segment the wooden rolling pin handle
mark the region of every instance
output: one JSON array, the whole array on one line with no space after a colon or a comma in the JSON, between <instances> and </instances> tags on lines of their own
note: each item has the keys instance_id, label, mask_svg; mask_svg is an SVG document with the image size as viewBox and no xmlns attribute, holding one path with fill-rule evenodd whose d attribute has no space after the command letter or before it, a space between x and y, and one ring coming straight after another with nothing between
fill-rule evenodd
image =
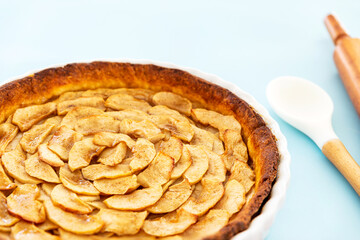
<instances>
[{"instance_id":1,"label":"wooden rolling pin handle","mask_svg":"<svg viewBox=\"0 0 360 240\"><path fill-rule=\"evenodd\" d=\"M348 181L360 197L360 168L359 166L349 153L343 144L339 139L334 139L325 143L322 148L322 151L324 154L326 156Z\"/></svg>"},{"instance_id":2,"label":"wooden rolling pin handle","mask_svg":"<svg viewBox=\"0 0 360 240\"><path fill-rule=\"evenodd\" d=\"M339 40L344 37L349 37L348 35L337 19L334 15L330 14L325 19L325 24L328 31L335 45L336 45Z\"/></svg>"}]
</instances>

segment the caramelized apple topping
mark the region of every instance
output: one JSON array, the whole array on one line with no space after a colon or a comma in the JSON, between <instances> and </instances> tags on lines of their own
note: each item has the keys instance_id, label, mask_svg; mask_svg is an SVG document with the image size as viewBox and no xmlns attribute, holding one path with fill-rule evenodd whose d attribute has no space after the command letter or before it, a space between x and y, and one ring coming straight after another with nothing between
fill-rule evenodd
<instances>
[{"instance_id":1,"label":"caramelized apple topping","mask_svg":"<svg viewBox=\"0 0 360 240\"><path fill-rule=\"evenodd\" d=\"M17 109L5 122L0 124L0 239L27 239L52 240L63 239L86 240L124 239L129 240L172 240L201 239L218 231L250 201L254 192L255 175L253 170L248 164L247 148L241 136L241 124L232 116L194 106L201 106L180 95L170 92L155 92L145 89L102 89L62 93L59 98L47 103Z\"/></svg>"}]
</instances>

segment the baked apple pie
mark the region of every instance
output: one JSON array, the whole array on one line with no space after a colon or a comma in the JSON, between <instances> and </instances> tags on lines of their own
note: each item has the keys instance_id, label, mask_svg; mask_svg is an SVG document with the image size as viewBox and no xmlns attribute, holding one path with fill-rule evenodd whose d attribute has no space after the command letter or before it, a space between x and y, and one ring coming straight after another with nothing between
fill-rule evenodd
<instances>
[{"instance_id":1,"label":"baked apple pie","mask_svg":"<svg viewBox=\"0 0 360 240\"><path fill-rule=\"evenodd\" d=\"M215 239L230 239L233 235L246 229L268 196L277 173L279 155L275 138L260 116L246 102L227 90L183 71L151 65L123 63L95 62L87 64L71 64L63 67L48 69L5 85L0 88L0 197L0 239Z\"/></svg>"}]
</instances>

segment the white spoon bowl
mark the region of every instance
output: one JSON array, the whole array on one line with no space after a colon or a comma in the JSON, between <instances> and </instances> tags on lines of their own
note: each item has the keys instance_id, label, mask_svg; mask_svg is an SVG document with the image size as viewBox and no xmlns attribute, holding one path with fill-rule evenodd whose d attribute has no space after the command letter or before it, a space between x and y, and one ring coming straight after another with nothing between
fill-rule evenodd
<instances>
[{"instance_id":1,"label":"white spoon bowl","mask_svg":"<svg viewBox=\"0 0 360 240\"><path fill-rule=\"evenodd\" d=\"M329 140L338 138L334 132L332 127L331 120L334 108L332 100L326 92L314 83L301 78L289 76L277 78L270 82L266 92L268 100L271 106L278 115L287 122L307 135L322 149L323 145Z\"/></svg>"},{"instance_id":2,"label":"white spoon bowl","mask_svg":"<svg viewBox=\"0 0 360 240\"><path fill-rule=\"evenodd\" d=\"M278 115L288 123L306 134L315 142L325 155L341 173L353 187L356 192L360 195L360 167L348 152L343 144L338 138L333 130L331 120L334 108L332 100L325 91L315 84L307 80L297 77L288 76L277 78L270 82L267 88L266 95L271 106Z\"/></svg>"}]
</instances>

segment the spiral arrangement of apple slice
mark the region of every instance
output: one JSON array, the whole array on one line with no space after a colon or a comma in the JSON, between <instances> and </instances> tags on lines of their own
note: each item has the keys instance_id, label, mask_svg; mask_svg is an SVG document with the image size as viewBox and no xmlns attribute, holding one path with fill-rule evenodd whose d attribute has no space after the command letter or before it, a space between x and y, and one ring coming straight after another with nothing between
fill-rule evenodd
<instances>
[{"instance_id":1,"label":"spiral arrangement of apple slice","mask_svg":"<svg viewBox=\"0 0 360 240\"><path fill-rule=\"evenodd\" d=\"M89 234L94 239L116 239L120 236L129 239L200 239L217 231L227 224L232 215L240 211L254 186L254 172L248 164L247 150L241 136L241 126L235 117L202 108L193 108L191 101L173 92L154 92L144 89L101 89L64 93L51 102L17 109L0 127L0 237L16 239L86 239Z\"/></svg>"}]
</instances>

